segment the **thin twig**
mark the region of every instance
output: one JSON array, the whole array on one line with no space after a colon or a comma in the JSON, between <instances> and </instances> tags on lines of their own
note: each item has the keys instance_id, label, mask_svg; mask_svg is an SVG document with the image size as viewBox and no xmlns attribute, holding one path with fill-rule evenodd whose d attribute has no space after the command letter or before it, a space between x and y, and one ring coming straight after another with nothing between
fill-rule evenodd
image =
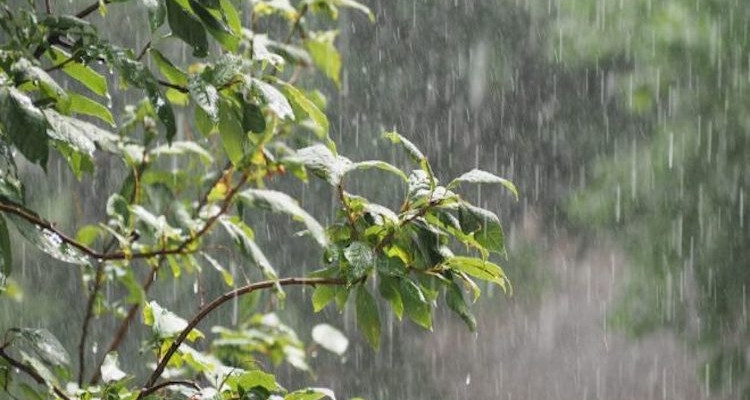
<instances>
[{"instance_id":1,"label":"thin twig","mask_svg":"<svg viewBox=\"0 0 750 400\"><path fill-rule=\"evenodd\" d=\"M275 280L267 280L247 285L225 293L218 297L202 308L199 311L188 323L186 327L182 330L164 355L153 372L150 376L136 400L140 400L151 392L172 357L177 351L180 346L187 338L190 332L208 315L221 305L237 297L259 290L266 289L278 286L289 286L346 285L351 283L343 278L313 278L291 277Z\"/></svg>"},{"instance_id":2,"label":"thin twig","mask_svg":"<svg viewBox=\"0 0 750 400\"><path fill-rule=\"evenodd\" d=\"M160 383L145 391L144 391L143 395L144 397L161 389L170 386L175 386L177 385L190 387L199 391L201 390L200 386L199 386L194 382L186 380L174 380L170 381L167 381Z\"/></svg>"},{"instance_id":3,"label":"thin twig","mask_svg":"<svg viewBox=\"0 0 750 400\"><path fill-rule=\"evenodd\" d=\"M47 14L51 14L52 12L51 1L49 0L45 0L45 9Z\"/></svg>"},{"instance_id":4,"label":"thin twig","mask_svg":"<svg viewBox=\"0 0 750 400\"><path fill-rule=\"evenodd\" d=\"M151 40L149 40L139 53L139 54L136 59L139 61L144 57L146 53L151 47Z\"/></svg>"},{"instance_id":5,"label":"thin twig","mask_svg":"<svg viewBox=\"0 0 750 400\"><path fill-rule=\"evenodd\" d=\"M40 375L32 368L16 360L6 353L4 349L0 348L0 356L8 362L12 366L25 373L31 377L35 382L41 385L47 384L51 385L51 382L46 382L44 378ZM65 400L71 400L61 389L56 386L52 385L52 388L56 395Z\"/></svg>"},{"instance_id":6,"label":"thin twig","mask_svg":"<svg viewBox=\"0 0 750 400\"><path fill-rule=\"evenodd\" d=\"M102 1L97 1L88 6L79 12L75 15L77 18L82 19L86 17L98 9L99 9L101 3L106 4L104 5L111 3L111 0L104 0Z\"/></svg>"}]
</instances>

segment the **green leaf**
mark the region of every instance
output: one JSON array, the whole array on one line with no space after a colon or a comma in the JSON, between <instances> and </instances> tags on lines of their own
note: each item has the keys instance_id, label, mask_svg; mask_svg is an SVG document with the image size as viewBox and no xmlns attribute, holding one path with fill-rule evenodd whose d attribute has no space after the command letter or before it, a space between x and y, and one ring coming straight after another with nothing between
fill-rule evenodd
<instances>
[{"instance_id":1,"label":"green leaf","mask_svg":"<svg viewBox=\"0 0 750 400\"><path fill-rule=\"evenodd\" d=\"M394 131L383 133L383 135L385 138L396 144L401 144L406 151L408 155L412 158L414 162L419 163L426 159L423 153L419 150L417 146L403 136L398 133Z\"/></svg>"},{"instance_id":2,"label":"green leaf","mask_svg":"<svg viewBox=\"0 0 750 400\"><path fill-rule=\"evenodd\" d=\"M298 89L289 83L281 82L282 90L291 103L295 105L306 113L308 118L309 118L314 122L317 127L315 132L319 138L324 139L328 138L329 122L325 114L309 99Z\"/></svg>"},{"instance_id":3,"label":"green leaf","mask_svg":"<svg viewBox=\"0 0 750 400\"><path fill-rule=\"evenodd\" d=\"M70 357L64 347L52 333L45 329L17 328L10 329L10 331L16 339L20 340L25 344L20 347L26 349L30 349L45 363L52 366L60 366L64 367L70 365Z\"/></svg>"},{"instance_id":4,"label":"green leaf","mask_svg":"<svg viewBox=\"0 0 750 400\"><path fill-rule=\"evenodd\" d=\"M349 340L342 332L330 325L323 323L324 324L319 324L314 327L311 332L312 339L322 347L327 350L332 352L340 356L346 352L349 344Z\"/></svg>"},{"instance_id":5,"label":"green leaf","mask_svg":"<svg viewBox=\"0 0 750 400\"><path fill-rule=\"evenodd\" d=\"M254 104L247 102L242 102L242 109L243 113L242 118L242 126L245 132L249 131L257 133L263 133L266 129L266 122L265 117L262 112L261 108Z\"/></svg>"},{"instance_id":6,"label":"green leaf","mask_svg":"<svg viewBox=\"0 0 750 400\"><path fill-rule=\"evenodd\" d=\"M326 307L329 303L335 299L338 289L336 286L328 285L317 285L313 291L312 298L312 302L313 308L316 313L320 311Z\"/></svg>"},{"instance_id":7,"label":"green leaf","mask_svg":"<svg viewBox=\"0 0 750 400\"><path fill-rule=\"evenodd\" d=\"M332 390L321 388L310 388L298 390L290 393L284 396L284 400L319 400L327 397L332 400L336 399L334 394Z\"/></svg>"},{"instance_id":8,"label":"green leaf","mask_svg":"<svg viewBox=\"0 0 750 400\"><path fill-rule=\"evenodd\" d=\"M40 250L57 259L69 263L83 265L89 264L90 260L84 253L68 244L56 233L46 228L35 225L23 218L11 214L7 214L7 218L14 224L20 233ZM31 211L26 210L29 214Z\"/></svg>"},{"instance_id":9,"label":"green leaf","mask_svg":"<svg viewBox=\"0 0 750 400\"><path fill-rule=\"evenodd\" d=\"M231 389L235 391L239 388L248 389L256 387L261 387L270 392L274 392L280 389L280 387L273 375L257 370L251 370L253 371L248 371L236 376L233 376L227 379L227 383Z\"/></svg>"},{"instance_id":10,"label":"green leaf","mask_svg":"<svg viewBox=\"0 0 750 400\"><path fill-rule=\"evenodd\" d=\"M322 248L328 246L328 239L322 226L318 223L316 219L299 206L296 200L285 193L271 190L257 189L247 189L236 196L250 207L255 207L275 212L284 213L290 215L296 220L303 222L312 236Z\"/></svg>"},{"instance_id":11,"label":"green leaf","mask_svg":"<svg viewBox=\"0 0 750 400\"><path fill-rule=\"evenodd\" d=\"M204 80L200 75L190 77L188 87L189 93L196 103L215 123L219 121L219 94L216 88Z\"/></svg>"},{"instance_id":12,"label":"green leaf","mask_svg":"<svg viewBox=\"0 0 750 400\"><path fill-rule=\"evenodd\" d=\"M206 8L202 4L195 0L188 0L188 4L194 13L200 20L209 32L222 46L226 50L232 52L236 52L239 45L239 38L233 34L229 29Z\"/></svg>"},{"instance_id":13,"label":"green leaf","mask_svg":"<svg viewBox=\"0 0 750 400\"><path fill-rule=\"evenodd\" d=\"M294 114L289 101L277 88L272 85L255 78L251 78L251 86L257 90L265 100L270 110L281 119L287 119L294 120Z\"/></svg>"},{"instance_id":14,"label":"green leaf","mask_svg":"<svg viewBox=\"0 0 750 400\"><path fill-rule=\"evenodd\" d=\"M146 88L149 100L153 107L159 119L165 127L167 141L171 143L172 140L176 134L176 123L173 109L168 101L158 88L156 82L150 80Z\"/></svg>"},{"instance_id":15,"label":"green leaf","mask_svg":"<svg viewBox=\"0 0 750 400\"><path fill-rule=\"evenodd\" d=\"M62 69L68 76L78 81L94 93L100 96L108 96L108 86L106 78L88 66L76 61L65 63ZM53 61L59 64L64 62L70 58L70 54L56 47L51 47L51 57Z\"/></svg>"},{"instance_id":16,"label":"green leaf","mask_svg":"<svg viewBox=\"0 0 750 400\"><path fill-rule=\"evenodd\" d=\"M95 225L85 225L79 229L77 233L75 238L78 242L88 246L92 246L98 237L100 232L100 228Z\"/></svg>"},{"instance_id":17,"label":"green leaf","mask_svg":"<svg viewBox=\"0 0 750 400\"><path fill-rule=\"evenodd\" d=\"M418 285L409 279L400 279L399 286L399 292L403 301L404 313L410 320L427 329L432 329L432 309L424 294Z\"/></svg>"},{"instance_id":18,"label":"green leaf","mask_svg":"<svg viewBox=\"0 0 750 400\"><path fill-rule=\"evenodd\" d=\"M474 169L456 178L447 185L448 190L449 189L453 188L464 182L473 183L501 184L509 190L515 197L517 201L519 197L518 191L515 185L510 181L495 175L489 172L478 169Z\"/></svg>"},{"instance_id":19,"label":"green leaf","mask_svg":"<svg viewBox=\"0 0 750 400\"><path fill-rule=\"evenodd\" d=\"M465 273L471 276L490 282L495 283L501 287L506 292L507 277L500 266L491 262L476 258L461 256L454 256L445 260L444 264L448 267Z\"/></svg>"},{"instance_id":20,"label":"green leaf","mask_svg":"<svg viewBox=\"0 0 750 400\"><path fill-rule=\"evenodd\" d=\"M357 279L366 274L374 267L375 258L375 254L368 244L360 241L353 242L344 249L344 256L349 263L351 267L350 279L353 280Z\"/></svg>"},{"instance_id":21,"label":"green leaf","mask_svg":"<svg viewBox=\"0 0 750 400\"><path fill-rule=\"evenodd\" d=\"M357 289L356 298L356 314L358 327L368 342L375 350L379 349L381 328L378 310L375 300L364 285L359 285Z\"/></svg>"},{"instance_id":22,"label":"green leaf","mask_svg":"<svg viewBox=\"0 0 750 400\"><path fill-rule=\"evenodd\" d=\"M241 118L236 109L230 101L221 101L219 107L219 117L218 124L219 132L224 150L231 161L235 165L239 164L245 154L245 149L248 143L248 139L242 124Z\"/></svg>"},{"instance_id":23,"label":"green leaf","mask_svg":"<svg viewBox=\"0 0 750 400\"><path fill-rule=\"evenodd\" d=\"M476 331L476 319L466 303L461 289L455 282L451 282L447 287L445 295L447 304L451 310L453 310L466 324L472 332Z\"/></svg>"},{"instance_id":24,"label":"green leaf","mask_svg":"<svg viewBox=\"0 0 750 400\"><path fill-rule=\"evenodd\" d=\"M404 309L404 304L399 289L399 279L385 275L379 275L380 282L379 283L379 289L380 293L390 304L392 309L398 320L402 320Z\"/></svg>"},{"instance_id":25,"label":"green leaf","mask_svg":"<svg viewBox=\"0 0 750 400\"><path fill-rule=\"evenodd\" d=\"M208 55L208 43L205 29L198 19L184 8L175 0L166 0L167 18L168 22L173 34L182 40L193 48L193 56L202 58Z\"/></svg>"},{"instance_id":26,"label":"green leaf","mask_svg":"<svg viewBox=\"0 0 750 400\"><path fill-rule=\"evenodd\" d=\"M310 54L315 65L330 79L340 88L340 80L341 58L339 53L334 44L335 37L337 33L336 31L330 31L321 34L311 35L304 42L305 47Z\"/></svg>"},{"instance_id":27,"label":"green leaf","mask_svg":"<svg viewBox=\"0 0 750 400\"><path fill-rule=\"evenodd\" d=\"M403 171L396 167L391 164L384 161L376 160L367 161L355 162L347 172L355 170L365 170L369 169L374 168L389 172L401 178L404 182L408 182L408 177Z\"/></svg>"},{"instance_id":28,"label":"green leaf","mask_svg":"<svg viewBox=\"0 0 750 400\"><path fill-rule=\"evenodd\" d=\"M463 202L458 206L458 216L462 231L467 234L472 234L477 243L489 250L501 254L505 254L504 233L498 216L494 213L488 210Z\"/></svg>"},{"instance_id":29,"label":"green leaf","mask_svg":"<svg viewBox=\"0 0 750 400\"><path fill-rule=\"evenodd\" d=\"M43 113L33 105L31 100L23 93L14 88L0 88L0 122L3 132L8 136L15 147L31 162L45 167L48 159L47 123Z\"/></svg>"},{"instance_id":30,"label":"green leaf","mask_svg":"<svg viewBox=\"0 0 750 400\"><path fill-rule=\"evenodd\" d=\"M80 114L95 117L107 123L111 126L115 126L115 122L111 113L107 107L95 101L76 93L69 93L70 105L69 111Z\"/></svg>"},{"instance_id":31,"label":"green leaf","mask_svg":"<svg viewBox=\"0 0 750 400\"><path fill-rule=\"evenodd\" d=\"M7 279L9 277L12 269L12 253L9 234L6 222L4 218L0 217L0 291L5 291Z\"/></svg>"},{"instance_id":32,"label":"green leaf","mask_svg":"<svg viewBox=\"0 0 750 400\"><path fill-rule=\"evenodd\" d=\"M149 52L159 71L170 83L186 87L188 84L188 75L183 71L177 67L159 51L153 48L150 48Z\"/></svg>"},{"instance_id":33,"label":"green leaf","mask_svg":"<svg viewBox=\"0 0 750 400\"><path fill-rule=\"evenodd\" d=\"M232 3L228 0L219 0L220 7L223 14L226 20L228 26L235 35L240 35L242 32L242 28L240 16L237 10Z\"/></svg>"}]
</instances>

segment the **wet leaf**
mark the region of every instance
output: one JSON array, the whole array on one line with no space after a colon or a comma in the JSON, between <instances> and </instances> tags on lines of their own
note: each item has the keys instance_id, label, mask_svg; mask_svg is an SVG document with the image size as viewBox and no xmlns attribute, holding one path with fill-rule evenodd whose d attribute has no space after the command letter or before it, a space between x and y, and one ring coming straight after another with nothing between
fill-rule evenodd
<instances>
[{"instance_id":1,"label":"wet leaf","mask_svg":"<svg viewBox=\"0 0 750 400\"><path fill-rule=\"evenodd\" d=\"M14 88L0 88L0 122L3 132L8 136L15 147L31 162L45 167L48 160L47 123L43 113L38 109L26 95Z\"/></svg>"},{"instance_id":2,"label":"wet leaf","mask_svg":"<svg viewBox=\"0 0 750 400\"><path fill-rule=\"evenodd\" d=\"M289 83L281 82L282 89L289 101L300 109L314 122L317 127L315 132L319 138L324 139L328 138L329 122L325 114L309 99L298 89Z\"/></svg>"},{"instance_id":3,"label":"wet leaf","mask_svg":"<svg viewBox=\"0 0 750 400\"><path fill-rule=\"evenodd\" d=\"M74 61L65 63L62 69L68 76L78 81L91 91L100 96L108 96L108 85L105 77L88 66L78 62ZM71 55L64 51L55 47L50 48L52 53L51 57L56 63L60 64L69 59Z\"/></svg>"},{"instance_id":4,"label":"wet leaf","mask_svg":"<svg viewBox=\"0 0 750 400\"><path fill-rule=\"evenodd\" d=\"M432 309L424 294L418 285L409 279L400 279L399 288L399 292L403 301L404 313L410 320L427 329L432 329Z\"/></svg>"},{"instance_id":5,"label":"wet leaf","mask_svg":"<svg viewBox=\"0 0 750 400\"><path fill-rule=\"evenodd\" d=\"M252 77L251 82L252 87L258 90L267 103L269 109L281 119L287 119L294 120L294 114L289 101L277 88L272 85Z\"/></svg>"},{"instance_id":6,"label":"wet leaf","mask_svg":"<svg viewBox=\"0 0 750 400\"><path fill-rule=\"evenodd\" d=\"M190 13L175 0L166 0L167 19L173 34L181 39L193 48L193 56L201 58L208 55L208 44L206 32L203 26L195 16Z\"/></svg>"},{"instance_id":7,"label":"wet leaf","mask_svg":"<svg viewBox=\"0 0 750 400\"><path fill-rule=\"evenodd\" d=\"M464 272L469 275L489 282L495 283L500 286L503 290L506 290L507 278L504 272L500 266L491 262L476 258L461 256L455 256L445 260L444 264L449 268Z\"/></svg>"},{"instance_id":8,"label":"wet leaf","mask_svg":"<svg viewBox=\"0 0 750 400\"><path fill-rule=\"evenodd\" d=\"M322 388L308 388L306 389L298 390L288 394L284 398L284 400L319 400L324 398L328 398L332 400L336 400L334 393L331 390Z\"/></svg>"},{"instance_id":9,"label":"wet leaf","mask_svg":"<svg viewBox=\"0 0 750 400\"><path fill-rule=\"evenodd\" d=\"M111 113L107 107L93 100L75 93L69 93L70 105L69 112L95 117L105 122L111 126L115 126L115 122Z\"/></svg>"},{"instance_id":10,"label":"wet leaf","mask_svg":"<svg viewBox=\"0 0 750 400\"><path fill-rule=\"evenodd\" d=\"M257 189L249 189L239 193L237 197L242 201L249 206L268 210L273 212L284 213L289 215L296 220L301 221L307 228L312 237L316 240L321 247L326 247L328 244L328 239L323 228L318 221L298 205L296 200L285 193L271 190Z\"/></svg>"},{"instance_id":11,"label":"wet leaf","mask_svg":"<svg viewBox=\"0 0 750 400\"><path fill-rule=\"evenodd\" d=\"M472 332L476 330L477 321L465 301L462 290L454 281L447 285L445 296L447 304L451 310L453 310L466 324Z\"/></svg>"},{"instance_id":12,"label":"wet leaf","mask_svg":"<svg viewBox=\"0 0 750 400\"><path fill-rule=\"evenodd\" d=\"M43 361L47 364L53 366L60 366L64 367L70 365L70 357L64 347L54 335L46 329L36 328L15 328L10 330L16 339L21 340L23 344L22 348L31 350Z\"/></svg>"},{"instance_id":13,"label":"wet leaf","mask_svg":"<svg viewBox=\"0 0 750 400\"><path fill-rule=\"evenodd\" d=\"M456 178L447 185L448 189L454 188L460 184L466 182L470 183L499 184L508 189L515 197L518 201L518 191L515 185L510 181L495 175L489 172L478 169L474 169Z\"/></svg>"},{"instance_id":14,"label":"wet leaf","mask_svg":"<svg viewBox=\"0 0 750 400\"><path fill-rule=\"evenodd\" d=\"M367 341L375 350L379 349L381 328L378 309L375 300L365 287L364 285L359 285L356 294L356 307L357 325Z\"/></svg>"},{"instance_id":15,"label":"wet leaf","mask_svg":"<svg viewBox=\"0 0 750 400\"><path fill-rule=\"evenodd\" d=\"M158 50L151 48L149 52L159 71L170 83L186 87L188 86L188 74L177 67Z\"/></svg>"},{"instance_id":16,"label":"wet leaf","mask_svg":"<svg viewBox=\"0 0 750 400\"><path fill-rule=\"evenodd\" d=\"M334 44L334 40L337 32L333 31L310 36L304 43L306 48L310 54L314 63L320 70L326 76L330 79L340 88L340 80L341 58L339 53Z\"/></svg>"}]
</instances>

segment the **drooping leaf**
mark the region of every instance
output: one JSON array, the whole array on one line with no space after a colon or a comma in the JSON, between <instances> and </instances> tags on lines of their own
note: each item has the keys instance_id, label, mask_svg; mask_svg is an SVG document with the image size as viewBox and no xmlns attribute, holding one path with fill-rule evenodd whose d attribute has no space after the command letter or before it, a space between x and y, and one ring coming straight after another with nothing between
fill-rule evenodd
<instances>
[{"instance_id":1,"label":"drooping leaf","mask_svg":"<svg viewBox=\"0 0 750 400\"><path fill-rule=\"evenodd\" d=\"M454 282L447 285L445 296L447 304L451 310L453 310L466 324L471 331L475 332L477 324L476 319L466 303L460 287Z\"/></svg>"},{"instance_id":2,"label":"drooping leaf","mask_svg":"<svg viewBox=\"0 0 750 400\"><path fill-rule=\"evenodd\" d=\"M266 121L261 109L257 105L247 102L243 102L242 107L243 114L242 117L242 126L245 132L249 131L257 133L265 132L266 128Z\"/></svg>"},{"instance_id":3,"label":"drooping leaf","mask_svg":"<svg viewBox=\"0 0 750 400\"><path fill-rule=\"evenodd\" d=\"M455 256L445 260L444 264L448 267L465 273L471 276L490 282L495 283L505 290L508 282L506 275L500 266L491 262L476 258L461 256Z\"/></svg>"},{"instance_id":4,"label":"drooping leaf","mask_svg":"<svg viewBox=\"0 0 750 400\"><path fill-rule=\"evenodd\" d=\"M228 157L233 164L237 165L243 159L247 145L248 139L242 124L242 118L238 111L232 103L228 101L221 101L219 107L219 117L218 124L219 132L222 142L223 147Z\"/></svg>"},{"instance_id":5,"label":"drooping leaf","mask_svg":"<svg viewBox=\"0 0 750 400\"><path fill-rule=\"evenodd\" d=\"M328 138L329 124L328 118L326 116L320 109L297 88L290 84L285 82L280 82L283 91L289 101L304 112L310 120L312 120L317 127L315 132L319 138L324 139Z\"/></svg>"},{"instance_id":6,"label":"drooping leaf","mask_svg":"<svg viewBox=\"0 0 750 400\"><path fill-rule=\"evenodd\" d=\"M450 189L455 187L462 183L466 182L471 183L500 184L509 190L515 197L518 201L518 191L515 185L510 181L495 175L489 172L478 169L474 169L466 173L465 173L451 181L446 187Z\"/></svg>"},{"instance_id":7,"label":"drooping leaf","mask_svg":"<svg viewBox=\"0 0 750 400\"><path fill-rule=\"evenodd\" d=\"M67 62L71 55L64 51L56 47L51 47L52 57L53 61L59 64L66 63L61 69L70 77L78 81L94 93L100 96L107 96L108 92L108 85L105 77L88 66L77 61Z\"/></svg>"},{"instance_id":8,"label":"drooping leaf","mask_svg":"<svg viewBox=\"0 0 750 400\"><path fill-rule=\"evenodd\" d=\"M375 300L364 285L359 285L357 289L356 298L355 302L356 306L357 325L367 341L375 350L379 349L381 328L378 309Z\"/></svg>"},{"instance_id":9,"label":"drooping leaf","mask_svg":"<svg viewBox=\"0 0 750 400\"><path fill-rule=\"evenodd\" d=\"M188 86L188 74L177 67L159 51L153 48L150 48L149 52L153 60L156 64L161 74L171 83L186 87Z\"/></svg>"},{"instance_id":10,"label":"drooping leaf","mask_svg":"<svg viewBox=\"0 0 750 400\"><path fill-rule=\"evenodd\" d=\"M187 0L190 7L195 15L197 15L200 20L208 31L221 45L226 50L232 52L236 52L239 44L239 38L232 33L226 25L217 18L205 7L199 2L195 0Z\"/></svg>"},{"instance_id":11,"label":"drooping leaf","mask_svg":"<svg viewBox=\"0 0 750 400\"><path fill-rule=\"evenodd\" d=\"M399 279L385 275L379 275L379 289L380 293L390 304L392 309L398 320L402 320L404 309L404 304L399 289Z\"/></svg>"},{"instance_id":12,"label":"drooping leaf","mask_svg":"<svg viewBox=\"0 0 750 400\"><path fill-rule=\"evenodd\" d=\"M242 28L241 21L239 13L232 3L228 0L219 0L221 10L226 20L228 26L235 35L240 35Z\"/></svg>"},{"instance_id":13,"label":"drooping leaf","mask_svg":"<svg viewBox=\"0 0 750 400\"><path fill-rule=\"evenodd\" d=\"M349 340L342 332L330 325L323 323L324 324L319 324L313 327L311 335L313 340L325 349L341 356L346 352L349 344Z\"/></svg>"},{"instance_id":14,"label":"drooping leaf","mask_svg":"<svg viewBox=\"0 0 750 400\"><path fill-rule=\"evenodd\" d=\"M404 313L410 320L427 329L432 329L432 309L423 292L418 285L409 279L399 279L399 292L403 301Z\"/></svg>"},{"instance_id":15,"label":"drooping leaf","mask_svg":"<svg viewBox=\"0 0 750 400\"><path fill-rule=\"evenodd\" d=\"M248 189L236 195L239 199L249 206L268 210L274 212L284 213L289 215L296 220L303 222L312 236L322 248L328 246L328 239L323 228L318 221L298 205L296 200L285 193L271 190L257 189Z\"/></svg>"},{"instance_id":16,"label":"drooping leaf","mask_svg":"<svg viewBox=\"0 0 750 400\"><path fill-rule=\"evenodd\" d=\"M253 232L249 227L237 218L220 218L218 222L223 226L235 243L240 248L244 255L248 257L259 267L266 278L273 280L278 279L278 275L273 267L262 251L253 240ZM280 286L277 286L277 290L281 290Z\"/></svg>"},{"instance_id":17,"label":"drooping leaf","mask_svg":"<svg viewBox=\"0 0 750 400\"><path fill-rule=\"evenodd\" d=\"M91 99L76 93L69 93L70 103L70 112L91 116L99 119L105 122L111 126L115 125L114 119L111 113L107 107Z\"/></svg>"},{"instance_id":18,"label":"drooping leaf","mask_svg":"<svg viewBox=\"0 0 750 400\"><path fill-rule=\"evenodd\" d=\"M0 124L4 133L8 136L15 147L31 162L45 167L48 160L47 123L43 113L38 109L26 95L14 88L0 88Z\"/></svg>"},{"instance_id":19,"label":"drooping leaf","mask_svg":"<svg viewBox=\"0 0 750 400\"><path fill-rule=\"evenodd\" d=\"M167 19L173 34L181 39L193 48L193 56L201 58L208 55L208 42L206 32L203 26L196 16L193 15L184 8L175 0L165 0L166 4Z\"/></svg>"},{"instance_id":20,"label":"drooping leaf","mask_svg":"<svg viewBox=\"0 0 750 400\"><path fill-rule=\"evenodd\" d=\"M219 264L219 262L209 255L205 253L201 253L206 260L208 261L211 266L221 274L224 281L227 286L232 287L234 286L234 279L233 275Z\"/></svg>"},{"instance_id":21,"label":"drooping leaf","mask_svg":"<svg viewBox=\"0 0 750 400\"><path fill-rule=\"evenodd\" d=\"M40 88L43 93L57 102L64 103L67 101L67 94L63 88L45 71L41 68L36 66L26 59L20 59L13 64L10 69L14 80L17 85L28 82Z\"/></svg>"},{"instance_id":22,"label":"drooping leaf","mask_svg":"<svg viewBox=\"0 0 750 400\"><path fill-rule=\"evenodd\" d=\"M340 87L340 80L341 58L339 53L334 44L334 40L337 33L336 31L332 31L310 36L304 42L306 48L310 54L314 63L321 71L321 72L335 83L337 87Z\"/></svg>"}]
</instances>

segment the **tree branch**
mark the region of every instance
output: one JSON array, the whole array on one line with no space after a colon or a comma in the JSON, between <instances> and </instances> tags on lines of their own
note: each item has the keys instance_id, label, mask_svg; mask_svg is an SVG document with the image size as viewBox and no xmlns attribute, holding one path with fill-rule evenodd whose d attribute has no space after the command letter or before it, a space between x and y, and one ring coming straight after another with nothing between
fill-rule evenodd
<instances>
[{"instance_id":1,"label":"tree branch","mask_svg":"<svg viewBox=\"0 0 750 400\"><path fill-rule=\"evenodd\" d=\"M144 397L149 395L163 388L170 386L175 386L177 385L190 387L199 391L202 389L195 383L191 381L185 380L174 380L172 381L166 381L156 385L143 392Z\"/></svg>"},{"instance_id":2,"label":"tree branch","mask_svg":"<svg viewBox=\"0 0 750 400\"><path fill-rule=\"evenodd\" d=\"M78 349L79 360L78 381L79 388L83 383L83 379L85 372L85 353L86 341L88 334L88 330L93 313L94 305L96 301L96 298L100 290L103 277L104 262L99 262L96 268L94 282L94 286L88 298L86 312L82 326Z\"/></svg>"},{"instance_id":3,"label":"tree branch","mask_svg":"<svg viewBox=\"0 0 750 400\"><path fill-rule=\"evenodd\" d=\"M177 351L180 346L186 339L189 334L203 319L221 305L239 296L251 293L257 290L267 289L277 286L306 286L329 285L345 285L350 283L345 279L341 278L311 278L291 277L277 280L267 280L247 285L225 293L215 299L205 306L189 321L187 326L180 333L162 358L139 394L136 400L140 400L153 391L157 381L163 372L171 358Z\"/></svg>"},{"instance_id":4,"label":"tree branch","mask_svg":"<svg viewBox=\"0 0 750 400\"><path fill-rule=\"evenodd\" d=\"M8 362L12 366L25 373L31 377L35 382L41 385L51 385L53 390L56 395L65 400L71 400L62 390L55 386L45 381L45 379L30 367L16 360L6 353L4 348L0 348L0 356Z\"/></svg>"},{"instance_id":5,"label":"tree branch","mask_svg":"<svg viewBox=\"0 0 750 400\"><path fill-rule=\"evenodd\" d=\"M111 0L103 0L102 2L98 1L95 2L85 8L79 12L75 15L77 18L82 19L86 17L95 11L100 7L100 3L107 4L111 3Z\"/></svg>"}]
</instances>

